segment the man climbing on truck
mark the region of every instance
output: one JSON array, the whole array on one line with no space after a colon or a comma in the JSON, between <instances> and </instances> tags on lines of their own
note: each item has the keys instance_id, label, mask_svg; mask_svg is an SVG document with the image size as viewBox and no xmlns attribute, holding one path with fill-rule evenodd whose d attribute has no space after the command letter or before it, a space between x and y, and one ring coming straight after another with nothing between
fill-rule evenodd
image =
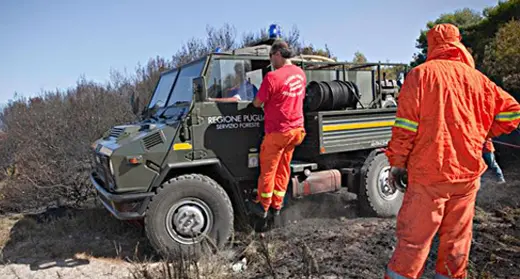
<instances>
[{"instance_id":1,"label":"man climbing on truck","mask_svg":"<svg viewBox=\"0 0 520 279\"><path fill-rule=\"evenodd\" d=\"M480 185L480 177L486 168L482 155L482 146L487 138L511 132L520 124L520 104L475 68L474 60L461 42L461 36L458 28L450 24L440 24L433 27L427 34L428 50L426 62L410 71L401 90L396 118L388 148L386 152L391 166L391 179L395 180L408 171L408 181L402 205L397 218L396 232L398 240L394 253L390 260L384 278L420 278L435 234L439 232L439 244L435 278L465 278L472 237L472 225L476 195Z\"/></svg>"},{"instance_id":2,"label":"man climbing on truck","mask_svg":"<svg viewBox=\"0 0 520 279\"><path fill-rule=\"evenodd\" d=\"M292 64L289 59L294 55L286 42L278 40L271 47L269 57L275 71L269 72L264 78L257 95L253 101L254 107L260 107L264 103L264 125L265 135L261 145L260 158L260 176L258 180L257 198L253 204L253 212L262 218L266 218L270 207L274 210L274 215L278 215L283 205L283 201L290 178L290 164L295 147L301 144L305 136L303 112L303 101L305 96L306 76L302 69Z\"/></svg>"}]
</instances>

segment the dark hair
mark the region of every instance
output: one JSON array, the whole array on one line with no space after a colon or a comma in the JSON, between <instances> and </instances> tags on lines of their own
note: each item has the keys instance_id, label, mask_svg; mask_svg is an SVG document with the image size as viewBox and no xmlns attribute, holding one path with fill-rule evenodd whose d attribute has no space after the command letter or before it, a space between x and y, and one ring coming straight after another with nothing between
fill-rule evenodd
<instances>
[{"instance_id":1,"label":"dark hair","mask_svg":"<svg viewBox=\"0 0 520 279\"><path fill-rule=\"evenodd\" d=\"M271 45L271 49L270 51L271 53L275 53L278 51L280 51L281 56L286 59L291 58L295 56L294 52L289 46L286 42L280 39L278 39Z\"/></svg>"}]
</instances>

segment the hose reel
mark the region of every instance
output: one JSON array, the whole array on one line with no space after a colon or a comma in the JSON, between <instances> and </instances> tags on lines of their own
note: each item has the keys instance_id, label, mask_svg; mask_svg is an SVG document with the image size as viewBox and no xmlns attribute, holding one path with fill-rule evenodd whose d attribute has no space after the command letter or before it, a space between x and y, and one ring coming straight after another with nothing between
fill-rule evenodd
<instances>
[{"instance_id":1,"label":"hose reel","mask_svg":"<svg viewBox=\"0 0 520 279\"><path fill-rule=\"evenodd\" d=\"M348 108L355 109L360 99L359 89L355 83L348 81L335 80L333 81L311 81L306 88L305 106L308 111L318 111L341 110Z\"/></svg>"}]
</instances>

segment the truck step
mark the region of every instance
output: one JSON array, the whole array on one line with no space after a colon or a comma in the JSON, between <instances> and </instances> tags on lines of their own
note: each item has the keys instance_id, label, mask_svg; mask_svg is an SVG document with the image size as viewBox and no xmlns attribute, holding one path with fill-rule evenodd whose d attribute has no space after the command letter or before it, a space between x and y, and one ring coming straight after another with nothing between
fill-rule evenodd
<instances>
[{"instance_id":1,"label":"truck step","mask_svg":"<svg viewBox=\"0 0 520 279\"><path fill-rule=\"evenodd\" d=\"M304 171L305 169L309 169L312 171L316 170L318 167L319 166L315 163L305 162L301 161L293 160L290 165L291 167L291 171L294 173L300 173Z\"/></svg>"}]
</instances>

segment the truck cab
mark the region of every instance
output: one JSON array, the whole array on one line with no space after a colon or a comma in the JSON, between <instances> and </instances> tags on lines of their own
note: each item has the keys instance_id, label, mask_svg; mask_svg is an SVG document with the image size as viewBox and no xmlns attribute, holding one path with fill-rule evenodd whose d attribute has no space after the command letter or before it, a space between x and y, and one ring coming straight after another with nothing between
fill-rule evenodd
<instances>
[{"instance_id":1,"label":"truck cab","mask_svg":"<svg viewBox=\"0 0 520 279\"><path fill-rule=\"evenodd\" d=\"M143 220L147 235L153 247L167 257L190 250L200 255L209 239L220 247L225 244L235 228L250 221L248 204L255 195L257 181L259 174L259 149L263 136L263 110L251 105L265 75L272 70L269 59L270 44L268 43L225 52L216 52L189 63L162 73L145 113L145 119L137 123L114 126L92 145L95 164L90 177L100 200L108 211L120 220ZM304 69L308 79L305 110L305 125L308 135L302 144L296 149L291 167L292 177L286 197L287 203L307 195L338 191L342 186L358 195L361 205L371 215L389 217L396 215L403 195L387 183L389 166L382 150L390 138L396 110L395 106L386 107L381 101L382 88L387 96L398 92L399 87L389 88L392 83L379 80L381 67L403 64L370 63L359 65L337 62L325 57L297 56L291 61Z\"/></svg>"}]
</instances>

